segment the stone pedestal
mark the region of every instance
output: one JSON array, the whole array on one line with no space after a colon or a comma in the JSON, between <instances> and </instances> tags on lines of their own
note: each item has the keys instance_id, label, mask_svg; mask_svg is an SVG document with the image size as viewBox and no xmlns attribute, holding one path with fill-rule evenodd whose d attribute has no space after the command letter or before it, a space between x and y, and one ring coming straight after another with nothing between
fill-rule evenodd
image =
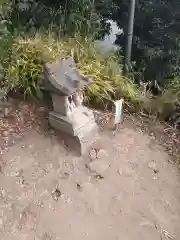
<instances>
[{"instance_id":1,"label":"stone pedestal","mask_svg":"<svg viewBox=\"0 0 180 240\"><path fill-rule=\"evenodd\" d=\"M95 124L93 113L88 109L84 107L80 107L81 111L80 109L70 117L66 116L62 116L61 114L54 112L50 112L49 115L49 122L52 127L57 130L58 130L66 145L82 155L89 149L95 139L98 132L98 128L96 122Z\"/></svg>"}]
</instances>

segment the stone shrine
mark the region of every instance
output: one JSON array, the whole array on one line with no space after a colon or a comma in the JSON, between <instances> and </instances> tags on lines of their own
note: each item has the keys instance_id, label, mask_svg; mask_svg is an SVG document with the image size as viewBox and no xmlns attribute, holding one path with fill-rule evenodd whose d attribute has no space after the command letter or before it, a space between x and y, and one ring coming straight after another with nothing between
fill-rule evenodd
<instances>
[{"instance_id":1,"label":"stone shrine","mask_svg":"<svg viewBox=\"0 0 180 240\"><path fill-rule=\"evenodd\" d=\"M49 113L49 123L54 129L59 130L64 140L66 145L78 152L81 156L87 150L95 139L96 134L98 130L97 124L95 122L94 116L92 111L86 107L82 105L83 101L83 94L82 92L84 88L88 87L88 85L92 84L92 81L80 75L72 58L66 59L58 59L54 64L46 63L44 66L44 83L45 87L51 94L53 106L53 111Z\"/></svg>"}]
</instances>

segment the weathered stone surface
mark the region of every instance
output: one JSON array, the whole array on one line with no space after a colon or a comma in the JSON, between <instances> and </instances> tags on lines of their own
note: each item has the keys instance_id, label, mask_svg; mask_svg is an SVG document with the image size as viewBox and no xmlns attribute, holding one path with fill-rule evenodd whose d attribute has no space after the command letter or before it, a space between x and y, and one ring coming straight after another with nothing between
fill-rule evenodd
<instances>
[{"instance_id":1,"label":"weathered stone surface","mask_svg":"<svg viewBox=\"0 0 180 240\"><path fill-rule=\"evenodd\" d=\"M73 127L70 122L66 121L63 122L63 119L56 120L56 119L52 117L52 114L49 118L50 125L54 128L57 129L61 137L66 145L75 151L80 155L83 155L89 149L93 142L95 138L98 131L98 128L96 124L94 123L89 122L89 124L82 126L78 129L74 128Z\"/></svg>"},{"instance_id":2,"label":"weathered stone surface","mask_svg":"<svg viewBox=\"0 0 180 240\"><path fill-rule=\"evenodd\" d=\"M82 76L81 76L76 67L75 63L72 58L64 59L59 58L55 63L49 64L51 63L46 63L44 66L44 75L45 85L50 91L55 92L59 94L61 93L63 95L69 96L74 93L75 93L77 89L81 89L93 82Z\"/></svg>"},{"instance_id":3,"label":"weathered stone surface","mask_svg":"<svg viewBox=\"0 0 180 240\"><path fill-rule=\"evenodd\" d=\"M98 132L98 128L95 122L93 112L86 107L82 106L83 100L82 88L88 86L91 82L90 80L85 78L81 76L77 69L73 60L71 58L67 59L58 59L57 63L49 64L45 64L44 69L45 84L46 88L50 91L52 97L53 107L53 111L49 113L49 122L51 126L55 129L59 131L66 145L73 149L82 155L89 147L92 143L97 132Z\"/></svg>"},{"instance_id":4,"label":"weathered stone surface","mask_svg":"<svg viewBox=\"0 0 180 240\"><path fill-rule=\"evenodd\" d=\"M64 116L58 113L54 112L50 112L49 115L49 119L50 125L54 128L64 132L70 134L74 136L78 134L80 133L78 132L84 131L86 132L90 131L95 127L97 130L97 126L94 120L94 119L93 115L91 111L84 107L82 107L77 109L69 116ZM82 135L84 135L83 132L82 133Z\"/></svg>"},{"instance_id":5,"label":"weathered stone surface","mask_svg":"<svg viewBox=\"0 0 180 240\"><path fill-rule=\"evenodd\" d=\"M63 116L67 116L68 112L67 99L68 97L61 96L56 94L51 94L52 98L53 106L54 111L63 115Z\"/></svg>"}]
</instances>

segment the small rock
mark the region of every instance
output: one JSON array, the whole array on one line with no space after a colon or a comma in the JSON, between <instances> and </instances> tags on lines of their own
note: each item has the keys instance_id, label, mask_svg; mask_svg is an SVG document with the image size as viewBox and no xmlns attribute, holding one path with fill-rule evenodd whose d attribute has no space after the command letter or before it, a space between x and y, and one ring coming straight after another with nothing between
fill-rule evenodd
<instances>
[{"instance_id":1,"label":"small rock","mask_svg":"<svg viewBox=\"0 0 180 240\"><path fill-rule=\"evenodd\" d=\"M153 180L157 180L158 179L157 175L154 175L153 178Z\"/></svg>"},{"instance_id":2,"label":"small rock","mask_svg":"<svg viewBox=\"0 0 180 240\"><path fill-rule=\"evenodd\" d=\"M108 157L108 154L106 150L102 149L100 149L98 153L98 159L102 159L102 160Z\"/></svg>"},{"instance_id":3,"label":"small rock","mask_svg":"<svg viewBox=\"0 0 180 240\"><path fill-rule=\"evenodd\" d=\"M76 186L79 191L83 190L82 189L81 185L78 183L76 183Z\"/></svg>"},{"instance_id":4,"label":"small rock","mask_svg":"<svg viewBox=\"0 0 180 240\"><path fill-rule=\"evenodd\" d=\"M118 169L117 172L121 177L123 174L123 170L122 169Z\"/></svg>"},{"instance_id":5,"label":"small rock","mask_svg":"<svg viewBox=\"0 0 180 240\"><path fill-rule=\"evenodd\" d=\"M52 192L52 196L53 200L58 201L62 194L60 190L57 188Z\"/></svg>"},{"instance_id":6,"label":"small rock","mask_svg":"<svg viewBox=\"0 0 180 240\"><path fill-rule=\"evenodd\" d=\"M65 172L64 172L61 177L61 179L68 179L69 177L69 173Z\"/></svg>"},{"instance_id":7,"label":"small rock","mask_svg":"<svg viewBox=\"0 0 180 240\"><path fill-rule=\"evenodd\" d=\"M102 175L98 174L94 177L99 180L104 179L104 177Z\"/></svg>"},{"instance_id":8,"label":"small rock","mask_svg":"<svg viewBox=\"0 0 180 240\"><path fill-rule=\"evenodd\" d=\"M92 160L97 159L97 155L95 149L92 149L89 153L89 155L91 159Z\"/></svg>"},{"instance_id":9,"label":"small rock","mask_svg":"<svg viewBox=\"0 0 180 240\"><path fill-rule=\"evenodd\" d=\"M3 189L1 190L0 191L0 199L3 199L5 196L5 190Z\"/></svg>"},{"instance_id":10,"label":"small rock","mask_svg":"<svg viewBox=\"0 0 180 240\"><path fill-rule=\"evenodd\" d=\"M93 173L96 173L98 175L103 176L109 167L110 166L106 163L102 161L98 160L91 162L88 164L87 165L88 169Z\"/></svg>"},{"instance_id":11,"label":"small rock","mask_svg":"<svg viewBox=\"0 0 180 240\"><path fill-rule=\"evenodd\" d=\"M19 169L21 170L18 170L15 174L16 177L21 177L23 173L23 169Z\"/></svg>"},{"instance_id":12,"label":"small rock","mask_svg":"<svg viewBox=\"0 0 180 240\"><path fill-rule=\"evenodd\" d=\"M48 232L44 234L42 238L42 240L52 240L53 238L53 234Z\"/></svg>"},{"instance_id":13,"label":"small rock","mask_svg":"<svg viewBox=\"0 0 180 240\"><path fill-rule=\"evenodd\" d=\"M21 176L19 182L19 183L21 186L22 187L26 186L25 185L25 180L23 176Z\"/></svg>"},{"instance_id":14,"label":"small rock","mask_svg":"<svg viewBox=\"0 0 180 240\"><path fill-rule=\"evenodd\" d=\"M154 173L158 173L159 171L159 169L157 167L155 162L153 161L151 161L148 166L150 166L148 167L154 171Z\"/></svg>"},{"instance_id":15,"label":"small rock","mask_svg":"<svg viewBox=\"0 0 180 240\"><path fill-rule=\"evenodd\" d=\"M98 158L97 154L98 156L99 152L104 150L108 149L110 142L104 139L99 139L101 138L97 139L93 142L92 149L95 150L95 151L97 155L96 155Z\"/></svg>"},{"instance_id":16,"label":"small rock","mask_svg":"<svg viewBox=\"0 0 180 240\"><path fill-rule=\"evenodd\" d=\"M160 172L159 171L158 169L154 169L154 173L156 174Z\"/></svg>"}]
</instances>

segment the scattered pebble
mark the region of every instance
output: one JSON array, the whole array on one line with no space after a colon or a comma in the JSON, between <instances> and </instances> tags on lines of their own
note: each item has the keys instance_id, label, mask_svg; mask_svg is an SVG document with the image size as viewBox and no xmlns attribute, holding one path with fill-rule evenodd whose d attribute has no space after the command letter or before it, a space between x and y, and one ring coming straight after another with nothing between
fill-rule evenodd
<instances>
[{"instance_id":1,"label":"scattered pebble","mask_svg":"<svg viewBox=\"0 0 180 240\"><path fill-rule=\"evenodd\" d=\"M110 165L104 162L105 161L95 160L97 161L93 161L87 164L86 163L86 168L88 168L89 169L91 173L95 173L97 175L104 176L105 172L108 170L109 166Z\"/></svg>"},{"instance_id":2,"label":"scattered pebble","mask_svg":"<svg viewBox=\"0 0 180 240\"><path fill-rule=\"evenodd\" d=\"M82 189L81 185L78 183L76 183L76 186L79 191L83 190Z\"/></svg>"},{"instance_id":3,"label":"scattered pebble","mask_svg":"<svg viewBox=\"0 0 180 240\"><path fill-rule=\"evenodd\" d=\"M91 149L90 153L89 151L89 155L91 159L92 160L97 159L97 155L95 150L93 149Z\"/></svg>"},{"instance_id":4,"label":"scattered pebble","mask_svg":"<svg viewBox=\"0 0 180 240\"><path fill-rule=\"evenodd\" d=\"M48 232L44 234L42 238L42 240L52 240L53 238L53 234Z\"/></svg>"},{"instance_id":5,"label":"scattered pebble","mask_svg":"<svg viewBox=\"0 0 180 240\"><path fill-rule=\"evenodd\" d=\"M1 190L0 191L0 199L3 199L4 198L6 194L5 195L5 190L3 189Z\"/></svg>"},{"instance_id":6,"label":"scattered pebble","mask_svg":"<svg viewBox=\"0 0 180 240\"><path fill-rule=\"evenodd\" d=\"M24 177L22 176L21 175L19 182L19 184L22 186L20 187L24 187L25 181Z\"/></svg>"},{"instance_id":7,"label":"scattered pebble","mask_svg":"<svg viewBox=\"0 0 180 240\"><path fill-rule=\"evenodd\" d=\"M152 169L153 170L155 174L159 173L159 169L157 167L155 162L153 161L151 161L148 165L150 169Z\"/></svg>"},{"instance_id":8,"label":"scattered pebble","mask_svg":"<svg viewBox=\"0 0 180 240\"><path fill-rule=\"evenodd\" d=\"M117 170L117 172L121 177L123 174L123 170L121 168Z\"/></svg>"},{"instance_id":9,"label":"scattered pebble","mask_svg":"<svg viewBox=\"0 0 180 240\"><path fill-rule=\"evenodd\" d=\"M62 194L60 190L57 188L52 192L52 196L53 200L58 201Z\"/></svg>"},{"instance_id":10,"label":"scattered pebble","mask_svg":"<svg viewBox=\"0 0 180 240\"><path fill-rule=\"evenodd\" d=\"M94 176L96 177L95 178L99 180L104 179L104 177L99 174Z\"/></svg>"},{"instance_id":11,"label":"scattered pebble","mask_svg":"<svg viewBox=\"0 0 180 240\"><path fill-rule=\"evenodd\" d=\"M64 172L61 177L61 179L68 179L69 177L69 173L65 172Z\"/></svg>"},{"instance_id":12,"label":"scattered pebble","mask_svg":"<svg viewBox=\"0 0 180 240\"><path fill-rule=\"evenodd\" d=\"M15 176L17 177L21 177L23 173L23 169L20 169L20 170L16 172Z\"/></svg>"}]
</instances>

